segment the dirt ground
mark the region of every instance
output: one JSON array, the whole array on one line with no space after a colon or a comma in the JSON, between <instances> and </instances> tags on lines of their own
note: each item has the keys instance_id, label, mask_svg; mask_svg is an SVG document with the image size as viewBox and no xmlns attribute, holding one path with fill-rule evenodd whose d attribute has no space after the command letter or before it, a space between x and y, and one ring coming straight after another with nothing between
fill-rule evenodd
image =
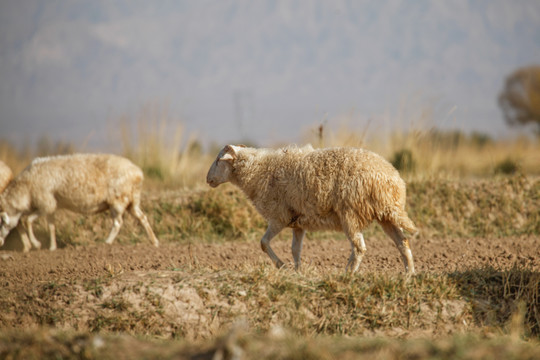
<instances>
[{"instance_id":1,"label":"dirt ground","mask_svg":"<svg viewBox=\"0 0 540 360\"><path fill-rule=\"evenodd\" d=\"M89 246L67 247L51 252L47 250L33 250L28 253L13 251L0 251L0 277L3 290L25 289L29 284L55 281L68 282L74 280L91 279L117 272L167 270L197 266L217 270L236 270L248 265L255 265L270 261L257 242L230 242L224 243L161 244L159 248L143 243L134 245L97 243ZM411 243L417 272L446 272L459 271L487 266L504 269L517 264L526 266L536 270L540 269L540 237L518 237L512 238L462 239L416 239ZM302 266L313 266L325 271L338 271L345 268L350 249L347 240L315 240L305 239L302 254ZM403 268L398 251L388 239L366 239L368 251L361 264L360 271L369 272L402 272ZM292 267L292 259L289 240L274 240L271 244L279 256Z\"/></svg>"},{"instance_id":2,"label":"dirt ground","mask_svg":"<svg viewBox=\"0 0 540 360\"><path fill-rule=\"evenodd\" d=\"M158 249L143 241L137 244L112 244L97 243L90 245L68 246L52 252L48 250L33 250L28 253L12 250L0 250L0 317L0 335L9 340L0 341L0 352L21 354L21 349L37 352L36 359L67 341L61 336L39 335L47 329L77 330L93 341L101 338L88 335L103 330L140 336L147 335L159 338L179 338L189 340L213 339L220 334L239 316L245 314L253 299L245 301L250 290L236 290L229 295L226 280L220 279L224 273L226 279L241 277L245 270L271 264L257 242L191 243L162 243ZM528 237L469 239L415 239L412 244L417 272L446 273L456 271L460 272L490 266L500 269L523 266L536 271L540 270L540 237ZM423 321L415 329L390 328L379 332L365 331L356 334L361 336L384 335L393 338L404 336L434 336L468 330L473 325L465 310L468 305L460 300L445 300L439 304L445 309L435 319L433 310L425 303L417 317ZM316 273L344 271L350 249L348 242L344 239L326 240L306 238L302 255L303 267L308 273L314 269ZM360 269L364 272L404 273L398 251L388 238L366 238L368 250ZM284 238L273 241L274 251L292 268L290 241ZM18 334L22 331L33 340L17 340L11 345L10 334ZM280 316L268 310L269 317L266 321L280 323ZM71 352L79 348L80 338L75 338L68 346ZM312 312L302 308L308 320L316 317ZM132 340L129 347L140 349L139 340ZM116 354L123 358L123 350L113 350L112 354ZM253 291L264 289L264 283L255 286ZM437 323L435 332L430 323ZM44 346L39 339L47 340Z\"/></svg>"}]
</instances>

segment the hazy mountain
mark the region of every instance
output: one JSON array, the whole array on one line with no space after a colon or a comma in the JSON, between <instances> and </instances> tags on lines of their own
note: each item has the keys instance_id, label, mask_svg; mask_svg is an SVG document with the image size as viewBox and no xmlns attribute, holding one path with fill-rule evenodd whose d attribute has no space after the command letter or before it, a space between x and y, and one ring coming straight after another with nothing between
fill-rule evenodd
<instances>
[{"instance_id":1,"label":"hazy mountain","mask_svg":"<svg viewBox=\"0 0 540 360\"><path fill-rule=\"evenodd\" d=\"M497 135L507 130L495 100L506 76L517 67L540 61L540 2L536 1L222 1L45 1L13 0L0 2L0 137L16 142L31 140L45 133L56 140L89 141L90 146L100 146L117 125L116 120L122 113L136 114L141 106L150 101L168 106L171 117L186 124L189 131L195 131L205 140L224 141L246 137L260 143L297 139L303 129L314 126L326 116L336 126L339 117L354 110L352 121L362 126L370 118L376 127L388 128L400 121L406 126L418 111L431 107L435 122L441 127L481 131Z\"/></svg>"}]
</instances>

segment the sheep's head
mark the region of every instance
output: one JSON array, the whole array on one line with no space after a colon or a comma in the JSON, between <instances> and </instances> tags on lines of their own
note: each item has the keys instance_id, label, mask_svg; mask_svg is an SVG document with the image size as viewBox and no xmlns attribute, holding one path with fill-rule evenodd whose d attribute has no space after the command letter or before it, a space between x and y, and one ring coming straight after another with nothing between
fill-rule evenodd
<instances>
[{"instance_id":1,"label":"sheep's head","mask_svg":"<svg viewBox=\"0 0 540 360\"><path fill-rule=\"evenodd\" d=\"M15 216L9 216L7 212L3 211L0 214L0 246L3 246L5 239L9 233L13 228L17 226L20 216L20 214Z\"/></svg>"},{"instance_id":2,"label":"sheep's head","mask_svg":"<svg viewBox=\"0 0 540 360\"><path fill-rule=\"evenodd\" d=\"M230 181L230 178L233 168L234 161L236 160L238 151L244 146L227 145L221 150L216 159L211 166L208 172L207 177L207 183L212 187L216 187L221 184Z\"/></svg>"}]
</instances>

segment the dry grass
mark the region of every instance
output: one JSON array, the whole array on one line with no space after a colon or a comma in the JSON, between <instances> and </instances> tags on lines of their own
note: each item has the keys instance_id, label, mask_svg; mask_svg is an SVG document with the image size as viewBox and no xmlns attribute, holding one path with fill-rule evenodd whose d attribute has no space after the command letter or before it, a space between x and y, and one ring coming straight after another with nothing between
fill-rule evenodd
<instances>
[{"instance_id":1,"label":"dry grass","mask_svg":"<svg viewBox=\"0 0 540 360\"><path fill-rule=\"evenodd\" d=\"M540 357L540 345L532 343L519 341L507 336L490 337L455 335L443 340L434 340L418 339L410 341L386 338L370 339L359 337L340 338L324 336L310 339L296 336L278 329L262 334L244 330L237 331L234 327L215 340L192 342L143 339L131 336L118 336L106 334L91 334L71 331L67 332L50 329L4 332L0 332L0 356L9 359L119 359L202 359L309 359L314 360L347 359L466 359L470 360L491 359L509 359L532 360Z\"/></svg>"},{"instance_id":2,"label":"dry grass","mask_svg":"<svg viewBox=\"0 0 540 360\"><path fill-rule=\"evenodd\" d=\"M355 131L347 127L341 127L334 131L324 126L319 126L316 131L309 132L304 138L304 142L308 142L320 147L345 146L362 147L377 152L393 163L408 178L423 178L427 177L452 178L490 177L498 173L507 174L520 173L530 175L540 175L540 139L536 138L520 137L496 140L484 134L478 133L465 134L459 131L451 131L443 132L431 127L424 129L414 129L407 132L395 132L387 135L377 134L369 134L367 130ZM410 161L403 163L399 162L403 154L410 157Z\"/></svg>"},{"instance_id":3,"label":"dry grass","mask_svg":"<svg viewBox=\"0 0 540 360\"><path fill-rule=\"evenodd\" d=\"M114 151L128 158L143 169L146 177L146 188L173 188L196 187L204 183L206 173L215 156L204 153L202 145L193 134L186 134L181 123L170 117L166 109L151 105L144 106L134 120L125 114L118 119L120 130L117 138L112 142L121 144L121 148ZM36 144L28 144L18 147L8 141L0 139L0 160L6 163L16 175L23 170L35 157L66 154L83 151L87 151L84 146L79 148L73 144L59 142L55 143L43 136ZM96 149L95 152L102 152L107 150Z\"/></svg>"},{"instance_id":4,"label":"dry grass","mask_svg":"<svg viewBox=\"0 0 540 360\"><path fill-rule=\"evenodd\" d=\"M539 273L520 268L501 271L489 268L446 274L421 274L409 280L402 276L370 273L352 276L309 269L300 273L278 270L270 266L250 266L241 271L214 271L205 268L149 273L143 278L127 274L116 274L81 284L77 282L37 284L12 305L24 322L56 327L64 331L50 331L45 327L31 331L0 331L0 355L4 358L122 358L179 358L186 357L211 358L217 353L237 353L246 358L309 358L318 359L372 357L403 358L404 354L413 358L459 358L476 359L496 357L534 358L538 356L539 314L540 299L538 289ZM53 298L54 302L39 301L44 297ZM230 331L221 336L223 330L232 327ZM140 340L149 336L155 340Z\"/></svg>"},{"instance_id":5,"label":"dry grass","mask_svg":"<svg viewBox=\"0 0 540 360\"><path fill-rule=\"evenodd\" d=\"M344 125L334 130L326 125L315 126L301 137L301 143L310 143L317 147L342 146L354 146L367 148L384 156L400 170L407 179L440 178L457 178L462 179L474 177L490 178L496 174L511 175L517 173L527 175L540 175L540 139L524 137L495 140L486 135L478 133L467 134L457 131L441 131L420 121L411 131L393 133L370 131L369 126L359 129L353 125ZM193 188L204 186L206 173L217 152L216 146L206 147L192 134L186 134L181 122L170 117L166 109L153 105L146 105L134 118L124 115L117 120L120 125L119 137L113 143L121 143L120 154L130 158L145 171L148 187ZM21 148L16 148L6 140L0 141L0 159L8 164L16 175L36 156L70 153L82 150L72 144L56 143L42 137L35 146L28 144Z\"/></svg>"},{"instance_id":6,"label":"dry grass","mask_svg":"<svg viewBox=\"0 0 540 360\"><path fill-rule=\"evenodd\" d=\"M311 358L316 359L372 357L399 358L538 358L537 341L521 342L520 338L537 339L540 333L539 273L524 267L503 271L491 268L440 274L423 273L409 281L399 275L366 273L354 277L308 268L299 273L279 271L268 265L218 272L206 268L172 269L166 280L156 277L151 284L122 283L122 274L111 267L110 277L84 282L40 284L21 295L9 314L22 317L20 322L71 329L65 333L42 329L35 331L0 331L0 358L105 358L140 357L180 358L184 357L212 358L215 352L240 351L248 358ZM408 211L425 237L475 237L535 235L540 234L540 139L494 140L479 134L467 135L453 132L419 131L385 137L369 136L366 130L341 129L333 133L323 125L304 140L318 146L361 146L379 152L398 166L408 181ZM143 206L161 242L244 240L261 237L266 224L238 189L227 185L211 190L204 186L205 174L215 155L173 123L166 113L154 109L141 112L136 129L125 127L122 133L122 153L144 169L147 178ZM57 217L57 233L61 243L78 246L103 239L110 229L110 218L100 215L89 217L63 213ZM7 142L0 142L0 158L18 174L35 156L74 152L74 146L43 141L34 148L17 149ZM187 291L206 305L197 314L208 322L182 326L175 317L167 317L169 301L155 288L162 285L170 290L171 299L178 295L175 291ZM232 325L240 315L246 318L249 329L234 336L233 347L227 346L227 335L214 341L217 331ZM126 243L142 241L142 229L132 221L127 221L117 241ZM156 337L196 338L194 330L205 334L199 343L157 342ZM128 333L135 336L152 336L152 341L129 338L116 338L110 333ZM433 340L433 333L441 335L472 330L475 334L457 335ZM376 337L381 336L421 338L411 341ZM381 231L375 226L367 230L366 237ZM44 227L37 225L38 237L45 236ZM44 298L55 298L56 304L40 302ZM86 319L77 313L84 306ZM308 236L324 238L325 232ZM482 330L494 338L482 337ZM85 333L72 332L77 329L89 331ZM34 312L24 308L30 303Z\"/></svg>"},{"instance_id":7,"label":"dry grass","mask_svg":"<svg viewBox=\"0 0 540 360\"><path fill-rule=\"evenodd\" d=\"M540 174L540 141L531 139L495 140L479 134L466 135L458 132L419 131L394 135L384 138L368 135L367 129L357 131L343 127L334 132L322 125L308 134L304 141L323 146L363 146L380 152L399 167L408 181L408 199L410 215L426 236L504 236L540 233L540 211L537 205L540 200L540 183L535 176ZM124 124L121 132L122 153L144 169L146 176L145 209L149 214L160 238L165 240L194 238L203 239L243 239L260 236L265 224L243 195L232 186L223 186L211 191L205 184L205 175L215 155L205 150L194 136L185 134L182 128L162 109L150 106L143 109L136 119L123 118L120 122ZM74 152L73 146L42 139L33 151L29 145L21 151L6 142L0 143L0 158L18 174L34 156ZM98 217L98 225L79 216L77 230L70 224L74 219L69 217L64 226L60 226L58 230L75 243L96 239L96 227L109 229L108 218ZM379 227L372 227L367 232L377 232ZM137 128L130 128L128 124L136 122Z\"/></svg>"},{"instance_id":8,"label":"dry grass","mask_svg":"<svg viewBox=\"0 0 540 360\"><path fill-rule=\"evenodd\" d=\"M502 237L521 234L540 234L540 209L537 205L540 200L540 179L518 175L512 176L500 176L489 179L481 179L464 181L437 179L414 180L408 183L408 211L425 236L487 237L492 236Z\"/></svg>"},{"instance_id":9,"label":"dry grass","mask_svg":"<svg viewBox=\"0 0 540 360\"><path fill-rule=\"evenodd\" d=\"M414 180L408 183L408 211L420 231L422 238L457 238L530 236L540 234L540 179L518 175L494 177L490 180L483 179L463 181L435 179ZM214 189L188 190L166 190L152 189L144 194L142 206L160 242L207 242L260 239L266 228L266 222L257 212L243 193L234 186L227 184ZM56 217L59 246L92 244L105 238L112 225L108 214L85 216L61 211ZM118 236L118 243L129 243L147 241L142 228L127 215L124 227ZM367 238L385 238L379 225L374 224L365 230ZM307 235L314 240L343 235L335 232L311 232ZM36 228L39 237L46 238L46 228L42 220L38 220Z\"/></svg>"},{"instance_id":10,"label":"dry grass","mask_svg":"<svg viewBox=\"0 0 540 360\"><path fill-rule=\"evenodd\" d=\"M388 336L404 338L424 337L436 338L457 332L501 332L519 338L540 339L540 295L538 289L540 273L524 268L517 267L507 270L485 268L442 274L421 273L409 279L402 275L382 273L364 273L351 276L340 272L308 268L299 273L289 270L278 270L268 264L247 265L241 271L217 270L201 267L151 272L139 274L121 272L90 280L63 282L52 281L42 284L31 284L25 293L1 303L12 314L9 320L14 324L14 319L29 324L95 332L117 332L173 338L201 339L214 337L217 332L242 318L254 332L267 332L278 326L291 331L298 336L313 337L317 335L362 336ZM3 315L2 321L9 319Z\"/></svg>"},{"instance_id":11,"label":"dry grass","mask_svg":"<svg viewBox=\"0 0 540 360\"><path fill-rule=\"evenodd\" d=\"M132 129L129 124L134 123L124 116L121 120L121 140L122 147L121 154L125 156L141 167L146 175L147 181L151 186L168 187L193 187L201 183L208 168L213 160L210 156L203 153L202 146L195 136L185 134L182 125L171 119L166 111L157 107L146 106L136 119L137 127Z\"/></svg>"}]
</instances>

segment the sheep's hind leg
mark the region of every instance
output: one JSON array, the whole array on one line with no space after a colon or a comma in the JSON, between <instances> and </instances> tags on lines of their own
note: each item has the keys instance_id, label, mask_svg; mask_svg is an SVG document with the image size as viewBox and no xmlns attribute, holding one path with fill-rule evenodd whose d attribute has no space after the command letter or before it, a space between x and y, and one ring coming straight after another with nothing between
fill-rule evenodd
<instances>
[{"instance_id":1,"label":"sheep's hind leg","mask_svg":"<svg viewBox=\"0 0 540 360\"><path fill-rule=\"evenodd\" d=\"M380 224L387 235L391 237L400 252L407 274L411 275L415 273L414 263L413 258L408 239L405 236L400 228L392 223L388 221L379 221Z\"/></svg>"},{"instance_id":2,"label":"sheep's hind leg","mask_svg":"<svg viewBox=\"0 0 540 360\"><path fill-rule=\"evenodd\" d=\"M351 254L348 262L346 267L346 271L350 271L351 273L355 273L358 269L361 262L367 250L362 232L356 232L351 235L347 235L351 243Z\"/></svg>"},{"instance_id":3,"label":"sheep's hind leg","mask_svg":"<svg viewBox=\"0 0 540 360\"><path fill-rule=\"evenodd\" d=\"M147 218L140 208L138 204L133 204L130 209L131 214L137 219L144 228L148 235L154 246L158 247L159 246L159 242L154 233L147 219Z\"/></svg>"},{"instance_id":4,"label":"sheep's hind leg","mask_svg":"<svg viewBox=\"0 0 540 360\"><path fill-rule=\"evenodd\" d=\"M272 223L269 223L267 230L263 236L261 240L261 247L264 252L269 256L277 268L280 268L284 266L284 264L274 252L270 245L270 241L281 231L283 227L277 225Z\"/></svg>"},{"instance_id":5,"label":"sheep's hind leg","mask_svg":"<svg viewBox=\"0 0 540 360\"><path fill-rule=\"evenodd\" d=\"M295 270L299 270L301 262L301 258L302 244L305 233L305 230L296 228L294 228L293 231L293 237L291 249L295 265Z\"/></svg>"}]
</instances>

